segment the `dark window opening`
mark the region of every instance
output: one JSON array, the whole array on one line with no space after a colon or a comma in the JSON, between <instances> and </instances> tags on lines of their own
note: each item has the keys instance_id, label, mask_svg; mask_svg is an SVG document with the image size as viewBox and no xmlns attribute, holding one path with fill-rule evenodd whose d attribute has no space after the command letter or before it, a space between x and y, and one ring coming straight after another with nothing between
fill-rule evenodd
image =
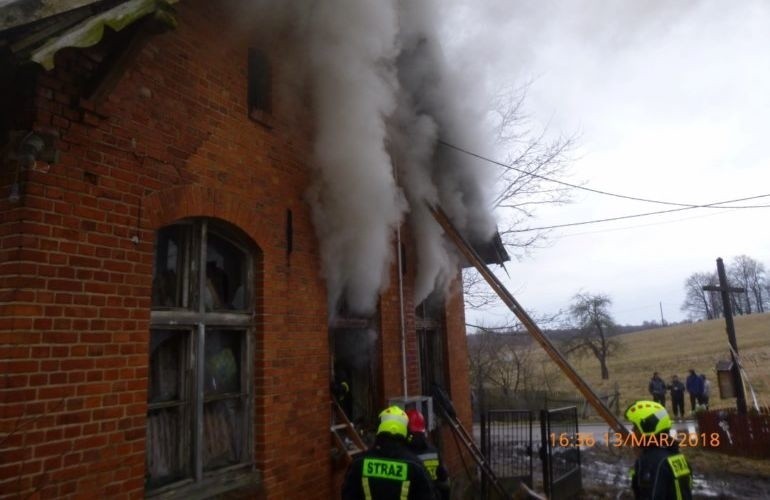
<instances>
[{"instance_id":1,"label":"dark window opening","mask_svg":"<svg viewBox=\"0 0 770 500\"><path fill-rule=\"evenodd\" d=\"M349 419L360 429L371 433L376 429L380 397L379 392L378 333L372 329L346 328L342 327L331 329L333 363L335 384L347 384L347 393L340 403Z\"/></svg>"},{"instance_id":2,"label":"dark window opening","mask_svg":"<svg viewBox=\"0 0 770 500\"><path fill-rule=\"evenodd\" d=\"M422 394L431 396L434 383L448 391L446 372L445 340L446 334L444 318L445 314L444 299L442 293L433 293L417 306L415 313L416 319L416 328L420 366L420 375Z\"/></svg>"},{"instance_id":3,"label":"dark window opening","mask_svg":"<svg viewBox=\"0 0 770 500\"><path fill-rule=\"evenodd\" d=\"M272 111L272 89L270 65L269 60L264 52L250 47L248 54L248 90L247 94L248 100L248 112L250 118L264 124L269 125Z\"/></svg>"}]
</instances>

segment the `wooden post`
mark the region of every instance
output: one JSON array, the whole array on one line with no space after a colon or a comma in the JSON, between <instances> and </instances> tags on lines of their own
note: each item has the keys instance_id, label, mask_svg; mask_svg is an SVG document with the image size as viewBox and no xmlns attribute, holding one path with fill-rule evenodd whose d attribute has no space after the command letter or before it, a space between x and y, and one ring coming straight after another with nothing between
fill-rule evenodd
<instances>
[{"instance_id":1,"label":"wooden post","mask_svg":"<svg viewBox=\"0 0 770 500\"><path fill-rule=\"evenodd\" d=\"M736 356L738 350L733 319L732 308L729 293L734 292L743 293L746 289L734 287L729 287L722 258L717 258L717 268L720 285L718 287L712 286L704 286L703 291L719 291L721 295L728 339L731 349L732 368L731 369L736 391L736 404L738 413L744 416L747 412L745 394L741 373Z\"/></svg>"}]
</instances>

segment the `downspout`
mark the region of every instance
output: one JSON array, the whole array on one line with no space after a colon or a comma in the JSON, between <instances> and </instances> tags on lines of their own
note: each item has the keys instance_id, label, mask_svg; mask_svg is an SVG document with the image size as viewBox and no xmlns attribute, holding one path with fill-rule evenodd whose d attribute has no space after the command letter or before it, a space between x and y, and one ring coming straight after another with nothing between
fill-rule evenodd
<instances>
[{"instance_id":1,"label":"downspout","mask_svg":"<svg viewBox=\"0 0 770 500\"><path fill-rule=\"evenodd\" d=\"M403 398L407 399L408 395L407 380L406 347L406 333L404 303L403 278L402 245L400 228L402 223L399 222L396 233L397 239L397 247L396 249L397 257L399 297L401 348L402 374L402 386ZM393 169L395 182L398 187L398 173L395 164Z\"/></svg>"},{"instance_id":2,"label":"downspout","mask_svg":"<svg viewBox=\"0 0 770 500\"><path fill-rule=\"evenodd\" d=\"M403 398L407 399L408 395L407 382L406 348L406 335L405 318L404 305L403 282L403 274L402 251L401 243L400 224L397 230L397 250L399 294L400 323L401 341L402 372L403 394Z\"/></svg>"}]
</instances>

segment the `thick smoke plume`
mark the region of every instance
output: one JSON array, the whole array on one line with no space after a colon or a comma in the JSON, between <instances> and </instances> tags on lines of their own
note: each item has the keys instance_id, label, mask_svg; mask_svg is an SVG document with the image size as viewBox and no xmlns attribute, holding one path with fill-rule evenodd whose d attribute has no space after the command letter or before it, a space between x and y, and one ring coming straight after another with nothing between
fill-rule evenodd
<instances>
[{"instance_id":1,"label":"thick smoke plume","mask_svg":"<svg viewBox=\"0 0 770 500\"><path fill-rule=\"evenodd\" d=\"M330 313L334 313L343 302L352 313L371 314L376 308L379 293L386 287L395 249L396 228L408 218L416 243L418 256L415 304L435 290L444 290L456 273L457 259L442 238L442 231L426 209L425 202L440 204L461 231L476 242L491 238L495 225L486 199L485 168L441 147L439 140L469 147L482 147L480 126L485 122L479 95L467 81L448 75L433 28L441 14L432 1L388 0L299 0L283 2L256 2L265 49L281 48L272 58L278 70L277 91L296 88L299 81L309 86L314 119L314 182L308 194L323 261L323 274L328 285Z\"/></svg>"}]
</instances>

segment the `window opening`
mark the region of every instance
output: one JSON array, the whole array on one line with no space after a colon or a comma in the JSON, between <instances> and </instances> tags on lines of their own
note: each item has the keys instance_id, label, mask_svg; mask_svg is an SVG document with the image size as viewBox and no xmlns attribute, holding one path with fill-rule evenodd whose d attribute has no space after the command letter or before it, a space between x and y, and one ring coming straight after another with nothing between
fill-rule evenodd
<instances>
[{"instance_id":1,"label":"window opening","mask_svg":"<svg viewBox=\"0 0 770 500\"><path fill-rule=\"evenodd\" d=\"M272 109L272 95L270 65L269 60L265 53L260 50L251 47L248 52L248 78L247 82L248 86L248 112L250 118L268 125Z\"/></svg>"},{"instance_id":2,"label":"window opening","mask_svg":"<svg viewBox=\"0 0 770 500\"><path fill-rule=\"evenodd\" d=\"M424 395L431 395L434 383L447 390L445 344L446 332L444 322L444 299L440 293L434 293L424 300L416 309L416 328L420 365L421 388Z\"/></svg>"},{"instance_id":3,"label":"window opening","mask_svg":"<svg viewBox=\"0 0 770 500\"><path fill-rule=\"evenodd\" d=\"M379 407L381 398L379 351L379 333L376 328L374 317L355 316L349 310L346 301L342 299L337 308L337 315L332 319L329 329L332 373L333 378L332 383L335 395L349 419L366 436L374 436L378 422ZM340 398L343 383L347 385L346 397Z\"/></svg>"}]
</instances>

